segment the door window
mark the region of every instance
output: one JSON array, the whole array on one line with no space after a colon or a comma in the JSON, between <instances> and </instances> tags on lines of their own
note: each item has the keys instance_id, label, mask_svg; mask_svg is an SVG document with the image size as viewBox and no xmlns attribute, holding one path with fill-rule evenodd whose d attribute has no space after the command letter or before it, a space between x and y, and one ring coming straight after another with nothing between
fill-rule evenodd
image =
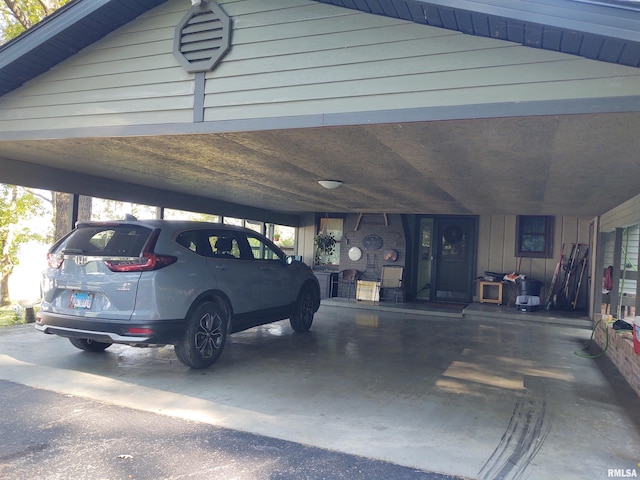
<instances>
[{"instance_id":1,"label":"door window","mask_svg":"<svg viewBox=\"0 0 640 480\"><path fill-rule=\"evenodd\" d=\"M213 257L236 259L241 259L241 251L238 239L234 233L230 232L221 232L223 233L209 235L208 241L213 253Z\"/></svg>"},{"instance_id":2,"label":"door window","mask_svg":"<svg viewBox=\"0 0 640 480\"><path fill-rule=\"evenodd\" d=\"M420 224L420 247L418 261L418 279L416 297L425 300L431 300L431 277L432 271L431 267L434 253L432 251L432 242L433 218L422 218Z\"/></svg>"},{"instance_id":3,"label":"door window","mask_svg":"<svg viewBox=\"0 0 640 480\"><path fill-rule=\"evenodd\" d=\"M252 258L246 246L246 241L243 234L234 231L216 230L193 230L182 232L177 236L175 242L200 255L207 257L218 258L239 259L243 258L248 259Z\"/></svg>"},{"instance_id":4,"label":"door window","mask_svg":"<svg viewBox=\"0 0 640 480\"><path fill-rule=\"evenodd\" d=\"M314 264L319 265L340 265L340 253L344 227L344 218L329 218L325 217L320 219L318 233L314 240L316 248Z\"/></svg>"},{"instance_id":5,"label":"door window","mask_svg":"<svg viewBox=\"0 0 640 480\"><path fill-rule=\"evenodd\" d=\"M432 245L435 250L435 261L432 265L432 298L444 301L467 302L471 301L473 292L475 233L475 219L468 217L439 217L434 220L434 235L432 239Z\"/></svg>"}]
</instances>

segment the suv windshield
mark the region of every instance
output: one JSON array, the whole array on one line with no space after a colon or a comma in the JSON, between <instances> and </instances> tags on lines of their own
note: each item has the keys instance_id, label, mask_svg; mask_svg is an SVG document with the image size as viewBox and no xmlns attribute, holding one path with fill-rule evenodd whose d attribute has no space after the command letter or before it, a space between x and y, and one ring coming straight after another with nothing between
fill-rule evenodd
<instances>
[{"instance_id":1,"label":"suv windshield","mask_svg":"<svg viewBox=\"0 0 640 480\"><path fill-rule=\"evenodd\" d=\"M110 224L106 225L97 225L81 226L56 247L55 253L72 254L79 254L91 256L115 256L138 257L141 253L152 231L151 229L137 225Z\"/></svg>"}]
</instances>

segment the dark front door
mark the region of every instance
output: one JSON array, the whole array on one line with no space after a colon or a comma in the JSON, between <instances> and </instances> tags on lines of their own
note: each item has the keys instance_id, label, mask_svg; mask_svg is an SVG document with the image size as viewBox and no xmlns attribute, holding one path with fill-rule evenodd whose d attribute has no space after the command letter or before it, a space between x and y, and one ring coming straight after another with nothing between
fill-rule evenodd
<instances>
[{"instance_id":1,"label":"dark front door","mask_svg":"<svg viewBox=\"0 0 640 480\"><path fill-rule=\"evenodd\" d=\"M433 256L431 264L431 284L430 295L432 300L458 302L471 302L473 297L473 283L475 256L475 240L476 222L475 218L461 217L435 217L433 223L433 233L432 242Z\"/></svg>"}]
</instances>

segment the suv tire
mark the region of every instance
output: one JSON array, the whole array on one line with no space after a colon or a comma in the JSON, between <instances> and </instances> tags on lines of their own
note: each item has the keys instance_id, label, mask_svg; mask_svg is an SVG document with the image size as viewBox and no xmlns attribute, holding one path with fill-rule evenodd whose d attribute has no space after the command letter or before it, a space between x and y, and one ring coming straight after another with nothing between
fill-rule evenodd
<instances>
[{"instance_id":1,"label":"suv tire","mask_svg":"<svg viewBox=\"0 0 640 480\"><path fill-rule=\"evenodd\" d=\"M73 338L69 338L70 343L79 349L90 352L101 352L112 345L112 343L94 341L90 339Z\"/></svg>"},{"instance_id":2,"label":"suv tire","mask_svg":"<svg viewBox=\"0 0 640 480\"><path fill-rule=\"evenodd\" d=\"M309 286L307 285L302 288L294 307L294 311L290 319L290 324L294 331L299 332L305 332L309 330L312 324L314 315L314 308L316 301L314 290Z\"/></svg>"},{"instance_id":3,"label":"suv tire","mask_svg":"<svg viewBox=\"0 0 640 480\"><path fill-rule=\"evenodd\" d=\"M175 353L179 361L190 368L199 369L206 368L214 364L220 356L224 347L228 333L228 327L229 323L225 309L215 302L207 301L198 306L187 319L187 326L182 340L175 345Z\"/></svg>"}]
</instances>

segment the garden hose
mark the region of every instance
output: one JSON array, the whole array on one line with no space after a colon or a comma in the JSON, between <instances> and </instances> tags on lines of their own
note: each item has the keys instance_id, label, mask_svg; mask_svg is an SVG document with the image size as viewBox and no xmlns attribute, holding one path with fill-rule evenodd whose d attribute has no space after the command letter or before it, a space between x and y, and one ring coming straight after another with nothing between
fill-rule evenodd
<instances>
[{"instance_id":1,"label":"garden hose","mask_svg":"<svg viewBox=\"0 0 640 480\"><path fill-rule=\"evenodd\" d=\"M583 348L578 349L574 351L574 354L583 358L587 358L592 359L598 358L604 355L608 349L609 343L609 330L608 326L615 323L616 319L614 318L609 321L605 322L605 343L604 347L601 352L595 355L588 355L581 352L583 352L589 349L589 348L593 342L593 339L597 328L600 323L604 323L602 319L598 320L594 326L590 339L586 343ZM629 330L620 330L615 332L617 334L621 334Z\"/></svg>"},{"instance_id":2,"label":"garden hose","mask_svg":"<svg viewBox=\"0 0 640 480\"><path fill-rule=\"evenodd\" d=\"M612 319L611 321L605 324L605 345L601 352L595 355L590 355L583 353L590 348L597 328L603 321L601 319L597 321L592 330L591 337L583 347L574 351L574 354L583 358L594 359L598 358L604 355L608 349L609 343L609 332L608 325L616 321Z\"/></svg>"}]
</instances>

